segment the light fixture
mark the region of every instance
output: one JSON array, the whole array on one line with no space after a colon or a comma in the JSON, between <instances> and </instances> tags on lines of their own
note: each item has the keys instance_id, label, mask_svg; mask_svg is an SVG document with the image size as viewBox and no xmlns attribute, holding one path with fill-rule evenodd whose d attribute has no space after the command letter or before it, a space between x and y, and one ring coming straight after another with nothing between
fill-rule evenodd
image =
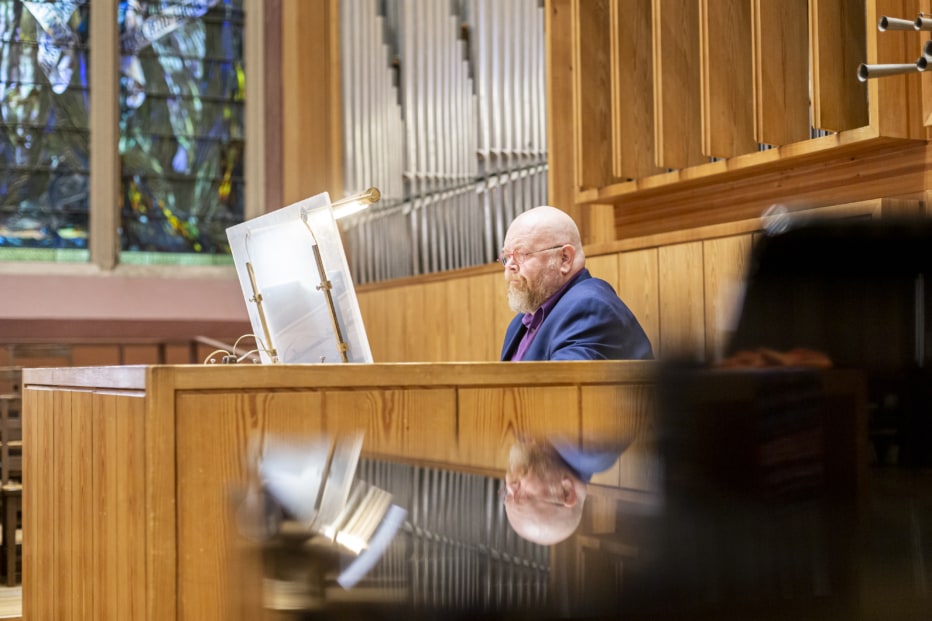
<instances>
[{"instance_id":1,"label":"light fixture","mask_svg":"<svg viewBox=\"0 0 932 621\"><path fill-rule=\"evenodd\" d=\"M359 212L367 208L371 205L380 200L381 194L377 187L371 187L363 193L336 201L332 203L333 217L338 220Z\"/></svg>"}]
</instances>

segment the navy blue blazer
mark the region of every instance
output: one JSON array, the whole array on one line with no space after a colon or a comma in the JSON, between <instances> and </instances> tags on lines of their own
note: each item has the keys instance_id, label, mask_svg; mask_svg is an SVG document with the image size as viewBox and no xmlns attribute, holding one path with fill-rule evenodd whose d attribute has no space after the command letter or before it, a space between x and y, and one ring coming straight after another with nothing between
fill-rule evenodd
<instances>
[{"instance_id":1,"label":"navy blue blazer","mask_svg":"<svg viewBox=\"0 0 932 621\"><path fill-rule=\"evenodd\" d=\"M577 280L563 293L539 327L537 335L521 359L526 361L545 360L653 359L651 345L644 331L633 314L618 296L610 284L603 280L592 277L585 268ZM526 330L522 322L523 314L518 314L511 322L506 333L500 360L511 360Z\"/></svg>"}]
</instances>

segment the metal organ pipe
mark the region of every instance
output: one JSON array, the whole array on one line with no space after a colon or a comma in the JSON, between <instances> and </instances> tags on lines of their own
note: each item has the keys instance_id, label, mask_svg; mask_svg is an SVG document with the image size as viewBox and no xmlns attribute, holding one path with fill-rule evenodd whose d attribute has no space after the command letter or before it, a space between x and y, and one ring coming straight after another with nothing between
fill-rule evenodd
<instances>
[{"instance_id":1,"label":"metal organ pipe","mask_svg":"<svg viewBox=\"0 0 932 621\"><path fill-rule=\"evenodd\" d=\"M342 222L348 245L360 245L352 249L354 277L358 283L493 262L502 243L506 224L519 212L546 202L547 183L543 54L544 49L543 8L537 0L461 0L453 4L428 0L341 0L346 192L352 193L374 184L384 191L380 207Z\"/></svg>"},{"instance_id":2,"label":"metal organ pipe","mask_svg":"<svg viewBox=\"0 0 932 621\"><path fill-rule=\"evenodd\" d=\"M925 56L921 56L915 63L889 64L861 64L858 69L858 79L863 82L869 79L914 73L923 71L927 68L928 62Z\"/></svg>"}]
</instances>

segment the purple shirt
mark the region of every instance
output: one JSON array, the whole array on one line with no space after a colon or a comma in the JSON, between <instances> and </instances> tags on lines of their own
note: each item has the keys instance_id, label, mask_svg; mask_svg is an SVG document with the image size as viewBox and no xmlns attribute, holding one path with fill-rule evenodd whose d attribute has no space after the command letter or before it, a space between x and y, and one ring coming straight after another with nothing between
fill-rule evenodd
<instances>
[{"instance_id":1,"label":"purple shirt","mask_svg":"<svg viewBox=\"0 0 932 621\"><path fill-rule=\"evenodd\" d=\"M550 310L554 307L561 296L583 272L581 269L578 273L571 278L556 292L552 295L533 313L525 314L521 320L526 329L526 331L514 355L512 356L511 361L518 361L522 360L524 354L535 338L539 328L545 319Z\"/></svg>"}]
</instances>

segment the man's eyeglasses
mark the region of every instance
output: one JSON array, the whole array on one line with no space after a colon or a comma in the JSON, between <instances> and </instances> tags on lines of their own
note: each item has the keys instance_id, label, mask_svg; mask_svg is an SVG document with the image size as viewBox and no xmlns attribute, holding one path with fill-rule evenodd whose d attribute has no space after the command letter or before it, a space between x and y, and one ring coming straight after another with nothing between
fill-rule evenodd
<instances>
[{"instance_id":1,"label":"man's eyeglasses","mask_svg":"<svg viewBox=\"0 0 932 621\"><path fill-rule=\"evenodd\" d=\"M512 259L516 264L520 265L524 263L530 255L538 253L562 248L565 244L527 252L521 251L506 252L502 251L499 256L498 259L506 268Z\"/></svg>"}]
</instances>

